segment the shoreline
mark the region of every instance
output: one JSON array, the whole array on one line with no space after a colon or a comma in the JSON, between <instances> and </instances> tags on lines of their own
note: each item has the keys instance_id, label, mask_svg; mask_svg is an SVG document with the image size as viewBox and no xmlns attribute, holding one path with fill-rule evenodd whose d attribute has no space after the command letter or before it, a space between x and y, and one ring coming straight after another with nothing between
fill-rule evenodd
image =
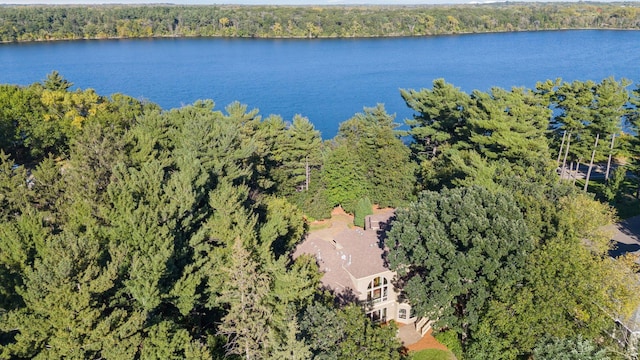
<instances>
[{"instance_id":1,"label":"shoreline","mask_svg":"<svg viewBox=\"0 0 640 360\"><path fill-rule=\"evenodd\" d=\"M22 44L81 41L101 41L124 40L144 40L167 39L227 39L250 40L317 40L350 39L354 40L361 39L391 39L414 38L440 37L453 36L492 34L499 34L537 32L581 31L640 31L640 29L597 28L561 28L557 29L523 30L494 31L478 32L462 32L435 34L413 35L381 35L359 36L321 36L313 37L291 36L281 36L277 37L271 36L214 36L192 35L176 35L168 36L164 35L145 37L94 37L90 38L50 39L21 40L13 41L0 41L0 45L7 44Z\"/></svg>"}]
</instances>

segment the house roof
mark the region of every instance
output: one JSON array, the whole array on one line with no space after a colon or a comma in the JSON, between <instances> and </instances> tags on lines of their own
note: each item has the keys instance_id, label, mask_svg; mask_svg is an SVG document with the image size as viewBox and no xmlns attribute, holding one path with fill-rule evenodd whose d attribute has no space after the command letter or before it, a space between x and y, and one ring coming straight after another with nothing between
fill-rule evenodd
<instances>
[{"instance_id":1,"label":"house roof","mask_svg":"<svg viewBox=\"0 0 640 360\"><path fill-rule=\"evenodd\" d=\"M389 270L384 261L384 250L381 246L382 242L379 238L377 231L369 230L365 231L359 228L355 228L346 230L336 235L335 240L338 245L342 247L337 254L342 260L342 267L352 275L356 279L367 277Z\"/></svg>"},{"instance_id":2,"label":"house roof","mask_svg":"<svg viewBox=\"0 0 640 360\"><path fill-rule=\"evenodd\" d=\"M348 229L345 225L344 230L329 233L309 233L304 242L299 245L294 254L294 258L304 253L315 255L320 271L324 273L321 280L324 285L338 292L350 289L356 292L356 286L352 282L350 275L357 279L375 275L389 270L385 263L383 255L385 251L381 246L383 231L366 230L356 227ZM393 216L393 210L386 213L377 215L376 219L387 221Z\"/></svg>"}]
</instances>

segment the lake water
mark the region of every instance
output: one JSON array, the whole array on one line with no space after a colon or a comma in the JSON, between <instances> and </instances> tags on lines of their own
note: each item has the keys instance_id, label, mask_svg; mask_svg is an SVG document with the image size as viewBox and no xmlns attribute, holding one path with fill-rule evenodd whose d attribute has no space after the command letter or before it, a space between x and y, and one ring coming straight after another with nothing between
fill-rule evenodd
<instances>
[{"instance_id":1,"label":"lake water","mask_svg":"<svg viewBox=\"0 0 640 360\"><path fill-rule=\"evenodd\" d=\"M25 85L42 80L53 70L57 70L77 88L93 88L100 94L122 93L154 102L167 109L189 104L199 99L213 99L219 109L236 100L260 110L261 115L277 114L289 121L296 113L308 117L327 140L335 135L339 124L363 109L383 102L389 113L395 113L397 123L413 115L399 95L399 89L430 88L434 79L442 78L467 92L477 89L487 91L493 86L508 88L515 86L533 87L536 82L559 77L566 81L581 80L599 80L611 76L635 81L640 81L640 31L570 31L482 34L411 38L292 40L238 39L171 39L83 41L13 44L0 44L0 82Z\"/></svg>"}]
</instances>

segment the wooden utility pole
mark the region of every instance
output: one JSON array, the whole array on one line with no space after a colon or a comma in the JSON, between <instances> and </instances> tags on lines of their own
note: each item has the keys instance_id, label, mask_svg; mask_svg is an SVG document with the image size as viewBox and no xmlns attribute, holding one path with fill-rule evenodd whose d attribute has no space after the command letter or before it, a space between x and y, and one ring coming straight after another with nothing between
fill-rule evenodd
<instances>
[{"instance_id":1,"label":"wooden utility pole","mask_svg":"<svg viewBox=\"0 0 640 360\"><path fill-rule=\"evenodd\" d=\"M559 168L560 164L560 161L562 153L563 148L564 146L566 134L566 129L563 133L563 137L562 140L561 145L557 159L557 165Z\"/></svg>"},{"instance_id":2,"label":"wooden utility pole","mask_svg":"<svg viewBox=\"0 0 640 360\"><path fill-rule=\"evenodd\" d=\"M561 179L563 179L565 173L566 167L566 162L569 150L571 137L571 133L570 132L568 138L567 142L567 146L566 148L562 166L561 173Z\"/></svg>"},{"instance_id":3,"label":"wooden utility pole","mask_svg":"<svg viewBox=\"0 0 640 360\"><path fill-rule=\"evenodd\" d=\"M614 145L615 138L615 134L616 133L612 134L612 139L610 147L610 151L609 153L606 171L605 175L605 179L608 183L610 168L612 156L612 152Z\"/></svg>"},{"instance_id":4,"label":"wooden utility pole","mask_svg":"<svg viewBox=\"0 0 640 360\"><path fill-rule=\"evenodd\" d=\"M588 188L588 184L592 168L595 155L599 138L599 134L597 134L591 159L586 177L585 182L584 189L582 189L586 192Z\"/></svg>"}]
</instances>

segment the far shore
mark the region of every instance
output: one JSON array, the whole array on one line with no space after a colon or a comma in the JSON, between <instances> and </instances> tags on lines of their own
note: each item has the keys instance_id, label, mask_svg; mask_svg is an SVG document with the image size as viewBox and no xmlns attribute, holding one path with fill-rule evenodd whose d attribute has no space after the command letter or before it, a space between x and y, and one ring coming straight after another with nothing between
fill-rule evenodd
<instances>
[{"instance_id":1,"label":"far shore","mask_svg":"<svg viewBox=\"0 0 640 360\"><path fill-rule=\"evenodd\" d=\"M599 31L640 31L640 29L591 28L560 28L558 29L522 30L500 31L472 32L461 32L445 34L419 35L381 35L359 36L320 36L314 37L292 36L287 37L281 36L265 36L261 37L255 36L212 36L190 35L166 35L146 37L96 37L56 39L58 38L10 41L0 41L0 44L16 44L39 43L55 42L74 41L94 41L117 40L144 40L167 39L249 39L276 40L314 40L337 39L368 39L381 38L379 39L436 37L489 34L512 33L543 32L568 31L586 31L590 30Z\"/></svg>"}]
</instances>

